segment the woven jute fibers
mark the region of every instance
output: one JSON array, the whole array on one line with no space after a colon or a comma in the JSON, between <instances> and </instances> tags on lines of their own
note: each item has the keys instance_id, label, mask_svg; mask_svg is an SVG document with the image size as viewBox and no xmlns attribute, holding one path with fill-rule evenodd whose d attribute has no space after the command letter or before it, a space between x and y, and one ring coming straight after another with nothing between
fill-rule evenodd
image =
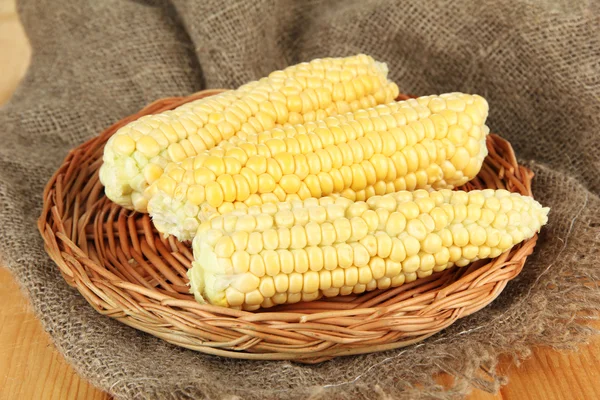
<instances>
[{"instance_id":1,"label":"woven jute fibers","mask_svg":"<svg viewBox=\"0 0 600 400\"><path fill-rule=\"evenodd\" d=\"M35 309L60 350L82 375L120 399L289 398L452 398L465 394L472 385L494 390L504 380L493 373L498 354L526 355L530 346L543 343L565 348L585 340L592 332L572 317L600 308L600 288L583 283L599 280L600 220L600 119L600 17L593 1L538 2L519 0L483 1L236 1L27 0L20 3L20 13L34 51L31 69L12 101L0 111L0 248L4 264L11 269L31 299ZM551 207L550 221L520 276L488 307L418 345L384 353L342 358L312 366L283 362L247 362L208 356L176 347L95 313L74 288L69 288L45 253L35 223L41 209L43 187L70 149L157 98L188 94L206 87L233 87L293 63L318 57L351 55L362 51L388 63L391 76L405 93L428 94L456 91L482 94L490 102L489 126L511 142L520 160L535 170L533 193L543 204ZM456 386L447 391L435 385L432 374L443 370L457 376Z\"/></svg>"}]
</instances>

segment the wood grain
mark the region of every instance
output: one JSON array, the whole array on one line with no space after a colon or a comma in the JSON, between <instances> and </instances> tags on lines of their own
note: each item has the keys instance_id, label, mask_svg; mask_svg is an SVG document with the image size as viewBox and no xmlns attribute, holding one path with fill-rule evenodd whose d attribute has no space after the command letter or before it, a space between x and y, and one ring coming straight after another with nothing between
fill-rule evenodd
<instances>
[{"instance_id":1,"label":"wood grain","mask_svg":"<svg viewBox=\"0 0 600 400\"><path fill-rule=\"evenodd\" d=\"M10 272L4 268L0 268L0 332L0 399L28 399L51 400L76 399L106 400L110 398L107 394L97 389L81 378L64 359L51 342L47 333L43 330L40 322L35 316L30 308L29 303L20 291Z\"/></svg>"},{"instance_id":2,"label":"wood grain","mask_svg":"<svg viewBox=\"0 0 600 400\"><path fill-rule=\"evenodd\" d=\"M25 34L17 16L14 0L0 0L0 72L0 105L7 101L14 91L25 73L30 60L31 51Z\"/></svg>"},{"instance_id":3,"label":"wood grain","mask_svg":"<svg viewBox=\"0 0 600 400\"><path fill-rule=\"evenodd\" d=\"M77 374L56 349L39 321L32 312L28 301L19 290L18 286L9 272L0 267L0 352L0 399L25 399L48 400L79 399L110 400L109 395L95 388ZM577 352L562 353L546 348L539 348L534 351L533 356L517 367L510 359L502 359L499 370L508 374L510 382L495 395L476 390L469 396L469 400L561 400L600 399L600 336L596 336L589 345L582 346ZM31 52L22 28L18 20L13 0L0 0L0 65L2 69L0 76L0 106L9 99L26 71ZM442 378L447 384L449 379Z\"/></svg>"}]
</instances>

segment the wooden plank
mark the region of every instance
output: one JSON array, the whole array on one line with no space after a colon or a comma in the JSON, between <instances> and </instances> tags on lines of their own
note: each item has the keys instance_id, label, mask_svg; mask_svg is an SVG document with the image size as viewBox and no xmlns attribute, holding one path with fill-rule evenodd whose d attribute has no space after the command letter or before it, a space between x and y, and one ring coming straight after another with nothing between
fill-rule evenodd
<instances>
[{"instance_id":1,"label":"wooden plank","mask_svg":"<svg viewBox=\"0 0 600 400\"><path fill-rule=\"evenodd\" d=\"M107 400L111 397L96 388L80 377L64 359L52 343L49 336L43 329L40 322L33 313L29 304L8 270L0 267L0 335L0 399L28 399L51 400L76 399Z\"/></svg>"},{"instance_id":2,"label":"wooden plank","mask_svg":"<svg viewBox=\"0 0 600 400\"><path fill-rule=\"evenodd\" d=\"M590 399L600 399L600 336L594 336L589 344L581 346L577 351L557 351L547 347L541 347L534 350L532 357L525 361L521 367L516 367L508 360L504 360L500 367L505 371L509 371L509 384L500 390L504 399L515 399L532 400L543 399L547 400ZM600 329L600 322L592 325Z\"/></svg>"},{"instance_id":3,"label":"wooden plank","mask_svg":"<svg viewBox=\"0 0 600 400\"><path fill-rule=\"evenodd\" d=\"M30 60L31 52L26 36L20 23L15 9L14 0L0 0L0 64L2 72L0 75L0 105L6 102L12 94L25 73Z\"/></svg>"}]
</instances>

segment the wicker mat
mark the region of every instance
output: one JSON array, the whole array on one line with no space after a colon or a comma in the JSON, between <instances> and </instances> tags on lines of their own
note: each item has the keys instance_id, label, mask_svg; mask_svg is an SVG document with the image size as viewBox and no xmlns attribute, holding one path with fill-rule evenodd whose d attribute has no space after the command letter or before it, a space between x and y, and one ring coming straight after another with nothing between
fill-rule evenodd
<instances>
[{"instance_id":1,"label":"wicker mat","mask_svg":"<svg viewBox=\"0 0 600 400\"><path fill-rule=\"evenodd\" d=\"M21 17L33 48L33 60L27 76L11 102L0 110L0 247L3 262L16 276L60 351L85 378L120 399L281 398L454 398L466 394L473 386L492 391L505 381L493 372L499 354L526 356L532 345L545 344L565 348L586 340L592 331L575 318L600 309L600 288L585 283L600 280L600 155L600 14L591 1L366 1L318 1L136 0L24 0L20 2ZM160 97L189 94L205 87L233 87L293 63L323 56L339 56L365 52L389 64L391 77L405 93L428 94L456 91L482 94L490 103L489 127L511 142L520 160L535 171L533 191L539 202L552 208L549 222L522 273L508 285L500 297L488 307L419 344L399 350L342 358L312 366L286 362L251 362L213 357L176 347L96 313L73 288L68 287L44 251L35 223L41 211L43 187L71 148L100 133L105 127ZM458 377L450 390L435 385L434 375L442 370Z\"/></svg>"}]
</instances>

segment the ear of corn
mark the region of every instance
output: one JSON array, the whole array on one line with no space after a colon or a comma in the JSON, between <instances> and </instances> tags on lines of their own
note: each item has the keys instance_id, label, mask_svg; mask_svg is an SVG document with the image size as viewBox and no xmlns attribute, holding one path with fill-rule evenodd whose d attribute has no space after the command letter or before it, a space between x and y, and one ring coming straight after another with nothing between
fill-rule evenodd
<instances>
[{"instance_id":1,"label":"ear of corn","mask_svg":"<svg viewBox=\"0 0 600 400\"><path fill-rule=\"evenodd\" d=\"M152 194L149 211L158 230L185 240L192 238L199 224L213 215L267 202L283 202L337 194L352 200L364 200L370 197L400 190L412 190L422 188L450 188L464 184L478 174L487 152L485 139L489 130L485 124L488 110L487 102L481 96L456 93L437 96L430 96L378 106L374 108L332 117L322 121L273 130L228 141L215 148L177 164L168 164L164 175L151 186Z\"/></svg>"},{"instance_id":2,"label":"ear of corn","mask_svg":"<svg viewBox=\"0 0 600 400\"><path fill-rule=\"evenodd\" d=\"M473 261L497 256L524 240L532 237L547 221L548 210L531 198L504 191L489 190L467 192L444 190L430 192L423 190L412 192L404 191L355 202L342 197L311 199L289 203L266 204L237 210L202 224L193 242L194 262L188 273L192 292L200 302L249 310L280 304L314 300L320 298L394 287L454 266L463 266Z\"/></svg>"},{"instance_id":3,"label":"ear of corn","mask_svg":"<svg viewBox=\"0 0 600 400\"><path fill-rule=\"evenodd\" d=\"M211 148L237 134L246 135L259 133L277 126L303 123L392 101L398 94L398 87L387 79L387 67L368 56L359 55L354 57L320 59L300 64L272 73L266 78L242 86L238 89L188 103L173 110L154 115L145 116L121 128L109 140L104 148L103 164L100 170L100 180L104 184L107 197L125 207L145 212L148 198L143 194L147 186L160 177L169 161L178 162Z\"/></svg>"}]
</instances>

